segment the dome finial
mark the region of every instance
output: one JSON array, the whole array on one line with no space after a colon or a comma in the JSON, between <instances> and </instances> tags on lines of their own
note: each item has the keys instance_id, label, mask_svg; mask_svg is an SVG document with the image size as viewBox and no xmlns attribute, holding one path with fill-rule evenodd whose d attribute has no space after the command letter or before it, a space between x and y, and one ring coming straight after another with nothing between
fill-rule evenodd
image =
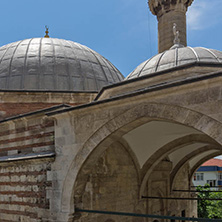
<instances>
[{"instance_id":1,"label":"dome finial","mask_svg":"<svg viewBox=\"0 0 222 222\"><path fill-rule=\"evenodd\" d=\"M47 34L43 37L45 38L49 38L49 34L48 36L49 32L49 30L48 32L49 28L46 24L45 28L46 28L45 34Z\"/></svg>"},{"instance_id":2,"label":"dome finial","mask_svg":"<svg viewBox=\"0 0 222 222\"><path fill-rule=\"evenodd\" d=\"M175 23L174 22L173 27L174 40L174 44L178 44L179 46L180 42L179 35L179 31L177 29L177 24Z\"/></svg>"},{"instance_id":3,"label":"dome finial","mask_svg":"<svg viewBox=\"0 0 222 222\"><path fill-rule=\"evenodd\" d=\"M180 33L177 29L177 24L175 23L173 23L173 28L174 42L173 40L174 45L169 49L172 49L184 47L184 45L180 44L180 40L179 35Z\"/></svg>"}]
</instances>

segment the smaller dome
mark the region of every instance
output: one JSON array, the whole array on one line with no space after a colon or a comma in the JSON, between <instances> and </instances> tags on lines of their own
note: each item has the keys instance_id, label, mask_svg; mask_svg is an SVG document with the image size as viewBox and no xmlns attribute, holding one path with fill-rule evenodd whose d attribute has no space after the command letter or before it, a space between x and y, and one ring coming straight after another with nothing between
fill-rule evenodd
<instances>
[{"instance_id":1,"label":"smaller dome","mask_svg":"<svg viewBox=\"0 0 222 222\"><path fill-rule=\"evenodd\" d=\"M172 47L172 48L168 50L158 54L146 61L141 64L131 73L127 76L125 80L126 80L143 76L156 73L157 72L184 65L194 63L194 62L207 63L221 64L222 66L222 52L217 50L204 48L202 47Z\"/></svg>"}]
</instances>

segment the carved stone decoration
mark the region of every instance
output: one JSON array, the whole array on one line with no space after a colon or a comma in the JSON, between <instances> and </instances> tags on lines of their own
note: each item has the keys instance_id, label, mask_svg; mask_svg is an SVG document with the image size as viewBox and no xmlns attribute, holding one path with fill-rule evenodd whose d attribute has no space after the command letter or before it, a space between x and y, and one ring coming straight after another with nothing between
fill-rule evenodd
<instances>
[{"instance_id":1,"label":"carved stone decoration","mask_svg":"<svg viewBox=\"0 0 222 222\"><path fill-rule=\"evenodd\" d=\"M172 10L181 10L186 12L188 7L192 4L194 0L148 0L148 4L151 11L154 15L160 16L165 13Z\"/></svg>"},{"instance_id":2,"label":"carved stone decoration","mask_svg":"<svg viewBox=\"0 0 222 222\"><path fill-rule=\"evenodd\" d=\"M98 160L98 162L96 164L96 173L97 175L101 174L106 175L108 172L108 166L106 165L106 161L105 152Z\"/></svg>"}]
</instances>

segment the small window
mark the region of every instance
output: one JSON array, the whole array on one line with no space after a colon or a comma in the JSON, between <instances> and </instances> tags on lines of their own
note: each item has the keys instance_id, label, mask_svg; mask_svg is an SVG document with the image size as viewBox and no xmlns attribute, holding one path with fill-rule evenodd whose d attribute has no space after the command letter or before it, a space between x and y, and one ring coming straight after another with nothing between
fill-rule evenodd
<instances>
[{"instance_id":1,"label":"small window","mask_svg":"<svg viewBox=\"0 0 222 222\"><path fill-rule=\"evenodd\" d=\"M222 172L219 172L218 175L218 180L222 180Z\"/></svg>"},{"instance_id":2,"label":"small window","mask_svg":"<svg viewBox=\"0 0 222 222\"><path fill-rule=\"evenodd\" d=\"M203 181L204 179L204 173L195 173L194 176L194 181Z\"/></svg>"}]
</instances>

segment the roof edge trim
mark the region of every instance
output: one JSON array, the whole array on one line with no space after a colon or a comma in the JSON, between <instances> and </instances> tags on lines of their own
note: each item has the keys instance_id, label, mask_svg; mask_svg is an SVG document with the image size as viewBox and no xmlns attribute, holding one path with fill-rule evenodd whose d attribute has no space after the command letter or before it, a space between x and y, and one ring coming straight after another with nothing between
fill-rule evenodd
<instances>
[{"instance_id":1,"label":"roof edge trim","mask_svg":"<svg viewBox=\"0 0 222 222\"><path fill-rule=\"evenodd\" d=\"M190 68L194 66L206 66L217 67L221 67L222 69L222 63L220 64L216 63L202 62L199 61L198 63L197 61L195 62L190 63L175 67L170 68L166 70L163 70L151 73L148 75L141 76L136 78L126 79L124 81L116 83L111 85L105 86L101 89L94 100L95 101L97 101L106 89L114 88L122 85L129 84L133 82L142 81L140 80L152 78L155 76L167 74L170 72L174 71L178 71L185 68Z\"/></svg>"},{"instance_id":2,"label":"roof edge trim","mask_svg":"<svg viewBox=\"0 0 222 222\"><path fill-rule=\"evenodd\" d=\"M184 79L170 82L164 82L164 83L153 86L152 86L135 91L109 98L109 99L100 100L94 101L90 103L68 108L64 110L55 111L55 112L46 113L47 116L52 116L66 112L68 112L74 110L82 109L101 104L119 100L122 99L131 97L143 94L143 93L147 93L161 90L179 86L205 80L214 78L218 77L222 77L222 71L217 71L219 72L213 72L209 74L207 74L203 76L197 76Z\"/></svg>"}]
</instances>

